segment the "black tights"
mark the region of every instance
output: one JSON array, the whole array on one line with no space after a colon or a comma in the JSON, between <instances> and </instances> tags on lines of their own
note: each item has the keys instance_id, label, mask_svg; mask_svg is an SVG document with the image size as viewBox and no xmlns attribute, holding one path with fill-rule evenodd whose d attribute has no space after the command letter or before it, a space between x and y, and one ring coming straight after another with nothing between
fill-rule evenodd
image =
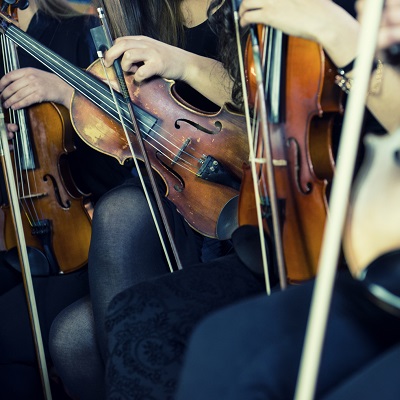
<instances>
[{"instance_id":1,"label":"black tights","mask_svg":"<svg viewBox=\"0 0 400 400\"><path fill-rule=\"evenodd\" d=\"M93 218L92 235L89 257L89 269L90 299L83 299L71 305L58 316L52 327L50 341L50 349L57 371L70 393L77 398L100 398L103 368L101 359L97 353L94 338L104 360L106 356L105 317L108 305L113 297L123 290L136 284L169 271L163 250L149 210L148 204L141 188L133 180L112 190L100 199L96 206ZM197 235L186 224L170 202L165 201L165 209L173 231L179 240L176 244L181 255L181 261L187 265L198 262L200 254ZM97 390L93 391L88 383L83 382L86 378L96 385ZM83 385L76 385L77 380Z\"/></svg>"},{"instance_id":2,"label":"black tights","mask_svg":"<svg viewBox=\"0 0 400 400\"><path fill-rule=\"evenodd\" d=\"M111 191L99 201L96 207L93 220L92 235L89 256L89 275L90 291L96 328L97 339L103 356L105 346L104 323L107 306L115 295L125 289L137 283L169 271L150 212L147 202L141 189L134 185L127 184Z\"/></svg>"}]
</instances>

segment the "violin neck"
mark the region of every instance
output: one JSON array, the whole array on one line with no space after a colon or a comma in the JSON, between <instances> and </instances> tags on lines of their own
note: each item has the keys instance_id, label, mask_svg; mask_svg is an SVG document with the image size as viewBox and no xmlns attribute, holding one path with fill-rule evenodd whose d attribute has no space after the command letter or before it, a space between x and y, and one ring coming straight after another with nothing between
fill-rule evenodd
<instances>
[{"instance_id":1,"label":"violin neck","mask_svg":"<svg viewBox=\"0 0 400 400\"><path fill-rule=\"evenodd\" d=\"M19 128L18 135L18 140L14 140L14 149L19 161L19 167L23 170L34 169L36 165L33 150L31 137L29 133L28 127L26 110L24 109L14 110L10 109L8 110L10 122L18 124ZM3 35L0 39L3 59L4 74L19 68L19 60L15 45L11 40Z\"/></svg>"},{"instance_id":2,"label":"violin neck","mask_svg":"<svg viewBox=\"0 0 400 400\"><path fill-rule=\"evenodd\" d=\"M284 122L285 114L285 87L284 87L286 79L285 74L286 54L285 56L286 44L286 37L281 30L270 28L269 27L266 40L267 48L266 65L267 63L265 81L266 89L267 111L269 122L273 124L278 124Z\"/></svg>"}]
</instances>

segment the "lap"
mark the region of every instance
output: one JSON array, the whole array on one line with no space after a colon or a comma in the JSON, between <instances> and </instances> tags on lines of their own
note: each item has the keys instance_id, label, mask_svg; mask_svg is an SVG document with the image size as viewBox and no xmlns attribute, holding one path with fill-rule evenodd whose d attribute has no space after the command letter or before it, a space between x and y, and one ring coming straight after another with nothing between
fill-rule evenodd
<instances>
[{"instance_id":1,"label":"lap","mask_svg":"<svg viewBox=\"0 0 400 400\"><path fill-rule=\"evenodd\" d=\"M323 400L357 399L370 400L378 399L383 400L396 400L400 398L400 386L398 383L398 378L400 375L400 344L389 349L385 353L373 360L358 372L352 375L323 398Z\"/></svg>"},{"instance_id":2,"label":"lap","mask_svg":"<svg viewBox=\"0 0 400 400\"><path fill-rule=\"evenodd\" d=\"M224 399L293 398L313 287L311 282L269 296L262 296L242 302L217 312L203 321L194 332L188 350L177 399L185 399L191 392L191 398L195 400L201 388L201 398L216 399ZM333 387L397 340L400 329L398 320L378 309L364 297L363 288L347 276L340 276L336 283L326 335L317 390L319 394ZM392 327L392 332L389 336L382 330L383 326Z\"/></svg>"},{"instance_id":3,"label":"lap","mask_svg":"<svg viewBox=\"0 0 400 400\"><path fill-rule=\"evenodd\" d=\"M0 297L0 319L2 326L0 333L1 358L2 363L13 362L31 362L36 358L33 345L32 333L25 293L23 285L19 284L1 296ZM87 271L84 269L70 274L45 277L39 277L33 278L33 283L37 308L38 312L43 340L47 356L48 350L47 346L49 329L53 320L59 312L74 301L88 293Z\"/></svg>"},{"instance_id":4,"label":"lap","mask_svg":"<svg viewBox=\"0 0 400 400\"><path fill-rule=\"evenodd\" d=\"M109 354L107 366L107 376L109 399L130 390L151 392L155 398L166 399L172 397L188 338L195 324L205 315L216 309L245 297L251 296L264 290L263 282L257 278L239 261L234 254L206 264L196 265L135 286L123 292L114 299L109 308L106 324Z\"/></svg>"}]
</instances>

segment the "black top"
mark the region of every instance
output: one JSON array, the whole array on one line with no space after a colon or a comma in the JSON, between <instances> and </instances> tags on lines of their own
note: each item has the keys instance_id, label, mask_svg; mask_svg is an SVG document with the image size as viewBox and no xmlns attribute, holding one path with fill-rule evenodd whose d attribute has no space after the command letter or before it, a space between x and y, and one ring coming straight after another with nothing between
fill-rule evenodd
<instances>
[{"instance_id":1,"label":"black top","mask_svg":"<svg viewBox=\"0 0 400 400\"><path fill-rule=\"evenodd\" d=\"M185 28L185 46L184 46L186 50L199 55L215 59L218 59L218 38L212 30L208 19L202 23L198 25L191 28Z\"/></svg>"},{"instance_id":2,"label":"black top","mask_svg":"<svg viewBox=\"0 0 400 400\"><path fill-rule=\"evenodd\" d=\"M207 20L202 23L192 28L185 28L185 50L206 57L218 60L218 39L214 32L212 31L208 20ZM179 95L191 105L202 110L212 112L218 111L220 108L184 82L176 82L176 89Z\"/></svg>"},{"instance_id":3,"label":"black top","mask_svg":"<svg viewBox=\"0 0 400 400\"><path fill-rule=\"evenodd\" d=\"M91 28L98 24L97 18L87 15L78 16L59 20L55 20L42 12L38 11L31 21L26 32L30 36L34 38L53 51L73 64L81 68L87 68L96 57L96 53L89 34ZM44 70L48 70L42 64L24 51L19 48L19 59L21 67L32 67Z\"/></svg>"}]
</instances>

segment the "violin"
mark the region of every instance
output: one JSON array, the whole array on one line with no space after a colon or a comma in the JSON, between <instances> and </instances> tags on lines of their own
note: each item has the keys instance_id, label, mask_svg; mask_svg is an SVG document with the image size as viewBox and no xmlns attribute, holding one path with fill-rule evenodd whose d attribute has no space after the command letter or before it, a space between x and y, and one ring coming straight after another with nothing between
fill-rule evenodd
<instances>
[{"instance_id":1,"label":"violin","mask_svg":"<svg viewBox=\"0 0 400 400\"><path fill-rule=\"evenodd\" d=\"M267 128L271 147L274 184L277 200L279 238L274 239L272 232L275 228L271 221L271 191L268 184L266 145L265 138L261 133L257 135L254 145L257 160L263 160L257 167L257 184L260 191L264 229L273 240L275 247L277 241L281 239L286 279L290 284L310 279L316 274L328 207L327 194L328 185L332 178L334 166L334 156L332 146L333 125L336 118L343 113L342 94L334 83L335 68L319 44L305 39L283 35L281 42L277 41L278 34L276 30L268 28L267 34L263 26L257 26L257 30L260 46L267 49L269 57L266 61L266 101L268 124ZM239 207L239 224L256 225L253 179L248 165L244 169ZM246 74L250 105L257 107L257 92L253 53L249 39L245 51Z\"/></svg>"},{"instance_id":2,"label":"violin","mask_svg":"<svg viewBox=\"0 0 400 400\"><path fill-rule=\"evenodd\" d=\"M172 201L190 226L205 236L227 239L237 226L236 207L239 192L243 161L248 157L248 145L244 130L244 117L226 106L216 113L209 113L193 108L176 94L173 81L159 78L153 78L137 87L132 75L125 75L136 118L152 167L163 180L167 188L166 197ZM73 126L83 141L98 151L116 158L122 163L133 156L119 119L119 114L109 87L102 82L105 80L104 71L99 61L94 62L85 72L75 67L31 38L15 26L10 18L1 14L3 31L5 35L72 86L75 90L70 109ZM129 113L120 93L115 93L124 124L127 128L137 158L141 159ZM111 82L116 79L111 67L107 72Z\"/></svg>"},{"instance_id":3,"label":"violin","mask_svg":"<svg viewBox=\"0 0 400 400\"><path fill-rule=\"evenodd\" d=\"M52 103L44 103L30 107L26 110L8 111L10 122L18 124L19 130L14 136L12 156L21 212L23 228L32 263L32 270L39 274L54 274L71 272L84 266L87 262L91 231L91 217L92 208L89 201L84 200L83 195L76 187L70 174L66 154L74 150L72 125L66 108ZM9 205L5 203L1 205L3 230L2 247L8 250L15 248L17 244L17 239ZM19 67L15 45L4 36L1 37L5 73ZM8 262L19 270L19 262L16 254L11 250L6 256Z\"/></svg>"}]
</instances>

